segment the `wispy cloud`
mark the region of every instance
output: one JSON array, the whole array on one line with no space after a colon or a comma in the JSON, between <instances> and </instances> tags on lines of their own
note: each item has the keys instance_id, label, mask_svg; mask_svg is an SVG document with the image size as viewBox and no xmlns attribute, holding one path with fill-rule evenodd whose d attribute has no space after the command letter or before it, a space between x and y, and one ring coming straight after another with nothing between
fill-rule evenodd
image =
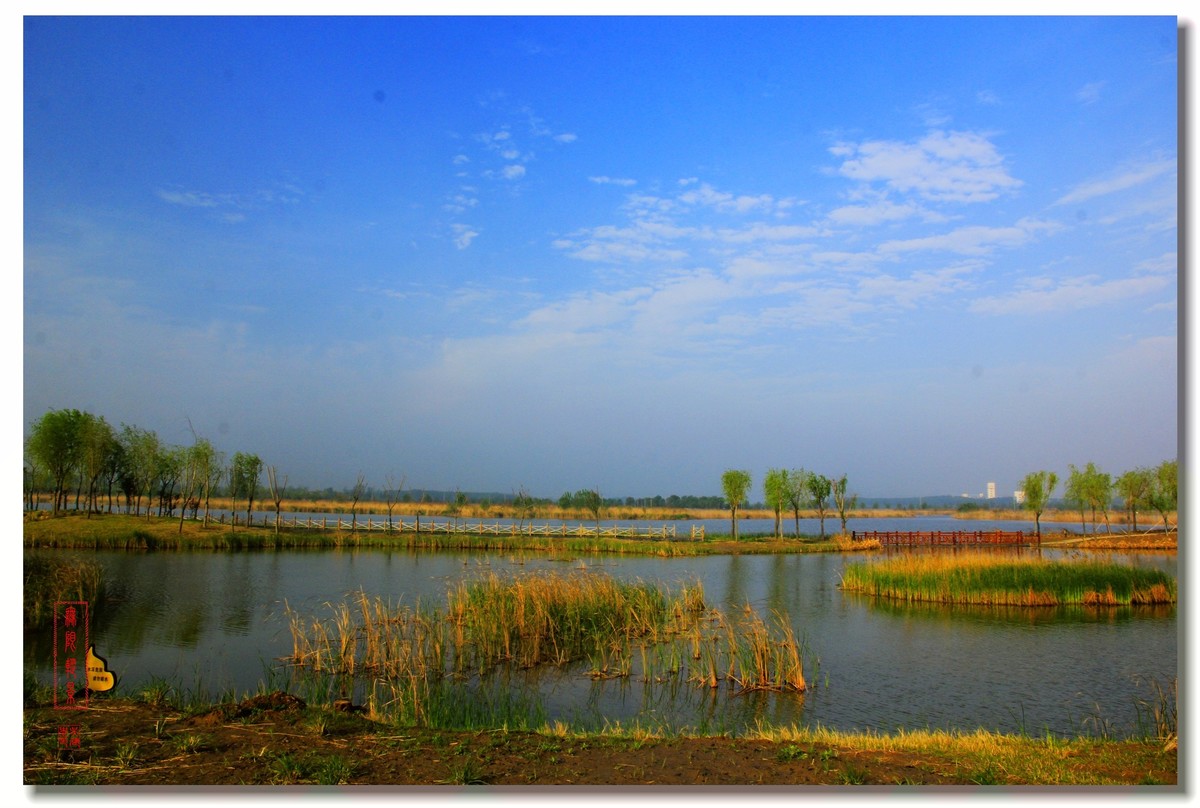
<instances>
[{"instance_id":1,"label":"wispy cloud","mask_svg":"<svg viewBox=\"0 0 1200 808\"><path fill-rule=\"evenodd\" d=\"M1135 187L1175 170L1177 162L1173 159L1156 159L1131 165L1110 176L1098 179L1090 180L1076 187L1055 201L1054 206L1076 203Z\"/></svg>"},{"instance_id":2,"label":"wispy cloud","mask_svg":"<svg viewBox=\"0 0 1200 808\"><path fill-rule=\"evenodd\" d=\"M1100 99L1101 91L1106 86L1106 81L1097 81L1086 84L1076 92L1076 100L1084 104L1092 104L1096 102Z\"/></svg>"},{"instance_id":3,"label":"wispy cloud","mask_svg":"<svg viewBox=\"0 0 1200 808\"><path fill-rule=\"evenodd\" d=\"M272 187L241 193L217 193L177 188L160 188L155 191L156 196L166 203L183 207L211 210L218 220L230 223L239 223L246 220L246 211L261 210L271 207L298 203L304 196L304 191L293 183L280 183Z\"/></svg>"},{"instance_id":4,"label":"wispy cloud","mask_svg":"<svg viewBox=\"0 0 1200 808\"><path fill-rule=\"evenodd\" d=\"M451 224L451 229L453 236L453 242L459 250L466 249L480 233L468 225L459 223Z\"/></svg>"},{"instance_id":5,"label":"wispy cloud","mask_svg":"<svg viewBox=\"0 0 1200 808\"><path fill-rule=\"evenodd\" d=\"M941 235L885 242L878 247L880 254L890 254L920 251L945 251L968 255L983 255L1001 247L1015 247L1024 244L1039 234L1052 233L1063 227L1055 222L1024 218L1011 227L963 226Z\"/></svg>"},{"instance_id":6,"label":"wispy cloud","mask_svg":"<svg viewBox=\"0 0 1200 808\"><path fill-rule=\"evenodd\" d=\"M972 312L1000 315L1040 314L1077 310L1115 303L1126 303L1131 298L1163 290L1170 285L1170 277L1164 274L1148 274L1124 278L1106 279L1092 275L1056 280L1043 277L1027 281L1022 288L1010 294L977 299L969 306Z\"/></svg>"},{"instance_id":7,"label":"wispy cloud","mask_svg":"<svg viewBox=\"0 0 1200 808\"><path fill-rule=\"evenodd\" d=\"M855 143L842 141L830 148L830 153L844 160L837 170L841 175L866 183L880 183L900 193L914 193L927 200L966 203L990 201L1005 193L1021 187L1023 183L1010 175L999 152L986 136L970 132L945 132L937 129L914 143L878 140Z\"/></svg>"},{"instance_id":8,"label":"wispy cloud","mask_svg":"<svg viewBox=\"0 0 1200 808\"><path fill-rule=\"evenodd\" d=\"M631 186L636 185L636 180L627 178L617 178L604 175L598 176L589 176L589 181L598 184L609 184L621 186Z\"/></svg>"}]
</instances>

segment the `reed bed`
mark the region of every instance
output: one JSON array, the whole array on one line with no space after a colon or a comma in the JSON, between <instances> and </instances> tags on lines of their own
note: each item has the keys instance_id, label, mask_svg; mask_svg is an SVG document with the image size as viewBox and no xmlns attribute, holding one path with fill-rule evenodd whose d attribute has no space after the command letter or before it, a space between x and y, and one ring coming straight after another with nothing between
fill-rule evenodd
<instances>
[{"instance_id":1,"label":"reed bed","mask_svg":"<svg viewBox=\"0 0 1200 808\"><path fill-rule=\"evenodd\" d=\"M1073 604L1093 606L1144 605L1176 603L1176 581L1163 571L1088 560L1050 561L1037 558L1016 558L980 553L976 554L908 554L872 563L855 563L845 566L841 585L843 589L902 601L1005 606L1053 606Z\"/></svg>"},{"instance_id":2,"label":"reed bed","mask_svg":"<svg viewBox=\"0 0 1200 808\"><path fill-rule=\"evenodd\" d=\"M490 574L449 589L444 609L397 607L363 594L340 604L327 604L329 616L308 619L288 608L293 647L290 663L326 677L369 680L370 710L401 722L423 724L451 714L454 702L476 697L497 672L582 663L592 678L631 678L637 669L645 683L683 679L713 689L723 682L740 692L750 690L805 691L801 646L786 615L773 612L769 624L749 608L735 621L706 606L701 585L685 585L672 595L648 584L622 582L594 572L563 575L542 573L511 577ZM501 706L516 696L492 699Z\"/></svg>"},{"instance_id":3,"label":"reed bed","mask_svg":"<svg viewBox=\"0 0 1200 808\"><path fill-rule=\"evenodd\" d=\"M95 562L83 559L38 553L31 553L24 556L23 617L25 630L37 629L47 625L53 618L55 601L85 601L95 606L104 598L106 590L102 567Z\"/></svg>"}]
</instances>

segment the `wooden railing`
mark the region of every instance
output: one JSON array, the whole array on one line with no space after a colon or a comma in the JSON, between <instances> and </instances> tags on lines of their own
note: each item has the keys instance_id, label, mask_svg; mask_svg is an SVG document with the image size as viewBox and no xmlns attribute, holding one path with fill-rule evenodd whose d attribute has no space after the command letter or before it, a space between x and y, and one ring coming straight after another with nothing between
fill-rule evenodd
<instances>
[{"instance_id":1,"label":"wooden railing","mask_svg":"<svg viewBox=\"0 0 1200 808\"><path fill-rule=\"evenodd\" d=\"M1022 545L1037 541L1037 535L1028 536L1022 531L995 531L855 531L851 533L852 541L877 540L885 546L902 545L918 546L923 545L947 545L954 546L983 544Z\"/></svg>"}]
</instances>

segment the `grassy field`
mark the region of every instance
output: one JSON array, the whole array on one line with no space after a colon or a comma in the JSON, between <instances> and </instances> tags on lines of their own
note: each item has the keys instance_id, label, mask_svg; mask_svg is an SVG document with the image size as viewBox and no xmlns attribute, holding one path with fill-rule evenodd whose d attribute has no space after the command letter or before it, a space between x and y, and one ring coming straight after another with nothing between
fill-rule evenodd
<instances>
[{"instance_id":1,"label":"grassy field","mask_svg":"<svg viewBox=\"0 0 1200 808\"><path fill-rule=\"evenodd\" d=\"M334 530L286 528L277 533L273 528L218 525L185 520L181 533L179 519L95 513L91 518L74 512L52 518L47 514L25 519L23 537L26 549L173 550L235 550L368 547L449 550L520 551L548 552L581 555L601 553L671 556L725 554L831 552L840 549L835 541L787 537L779 541L768 537L745 537L736 543L716 534L699 541L682 538L669 540L509 535L494 535Z\"/></svg>"}]
</instances>

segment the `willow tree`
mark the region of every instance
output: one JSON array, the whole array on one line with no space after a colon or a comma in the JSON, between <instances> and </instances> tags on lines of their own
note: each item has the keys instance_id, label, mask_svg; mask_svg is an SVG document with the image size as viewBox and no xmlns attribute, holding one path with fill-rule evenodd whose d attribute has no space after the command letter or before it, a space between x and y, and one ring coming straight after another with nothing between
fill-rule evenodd
<instances>
[{"instance_id":1,"label":"willow tree","mask_svg":"<svg viewBox=\"0 0 1200 808\"><path fill-rule=\"evenodd\" d=\"M1137 533L1137 513L1139 506L1147 503L1153 479L1153 473L1150 469L1138 468L1124 473L1117 478L1114 484L1115 489L1123 504L1126 514L1131 520L1133 532Z\"/></svg>"},{"instance_id":2,"label":"willow tree","mask_svg":"<svg viewBox=\"0 0 1200 808\"><path fill-rule=\"evenodd\" d=\"M731 511L731 518L732 536L734 541L738 541L737 520L737 510L745 499L752 485L750 471L730 469L725 471L722 476L722 486L725 499Z\"/></svg>"},{"instance_id":3,"label":"willow tree","mask_svg":"<svg viewBox=\"0 0 1200 808\"><path fill-rule=\"evenodd\" d=\"M808 480L811 474L802 468L797 468L786 473L785 499L788 506L793 512L795 524L795 534L798 539L800 535L799 525L800 511L810 505L811 497Z\"/></svg>"},{"instance_id":4,"label":"willow tree","mask_svg":"<svg viewBox=\"0 0 1200 808\"><path fill-rule=\"evenodd\" d=\"M847 512L857 507L858 495L847 496L848 484L847 475L843 474L839 479L831 481L831 491L840 520L842 533L846 533L847 523Z\"/></svg>"},{"instance_id":5,"label":"willow tree","mask_svg":"<svg viewBox=\"0 0 1200 808\"><path fill-rule=\"evenodd\" d=\"M1168 514L1177 509L1177 490L1178 464L1176 459L1162 462L1154 471L1150 488L1149 499L1152 507L1159 512L1163 520L1164 531L1169 531Z\"/></svg>"},{"instance_id":6,"label":"willow tree","mask_svg":"<svg viewBox=\"0 0 1200 808\"><path fill-rule=\"evenodd\" d=\"M1024 508L1034 511L1036 531L1039 543L1041 542L1040 517L1046 507L1058 482L1056 473L1043 470L1027 474L1022 482L1022 490L1024 494Z\"/></svg>"},{"instance_id":7,"label":"willow tree","mask_svg":"<svg viewBox=\"0 0 1200 808\"><path fill-rule=\"evenodd\" d=\"M824 524L828 502L832 489L832 481L823 475L812 472L807 479L808 491L817 510L820 521L820 537L823 541L825 537Z\"/></svg>"},{"instance_id":8,"label":"willow tree","mask_svg":"<svg viewBox=\"0 0 1200 808\"><path fill-rule=\"evenodd\" d=\"M782 538L781 514L784 507L787 503L788 485L788 470L772 468L767 471L763 481L764 501L774 514L774 534L776 539Z\"/></svg>"}]
</instances>

